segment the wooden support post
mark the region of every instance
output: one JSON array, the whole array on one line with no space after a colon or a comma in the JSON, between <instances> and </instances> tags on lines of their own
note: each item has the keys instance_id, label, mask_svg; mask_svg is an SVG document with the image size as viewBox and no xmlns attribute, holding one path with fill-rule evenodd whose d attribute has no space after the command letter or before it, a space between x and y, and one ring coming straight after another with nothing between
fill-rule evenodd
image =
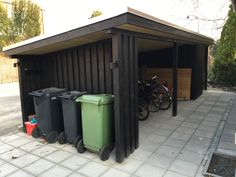
<instances>
[{"instance_id":1,"label":"wooden support post","mask_svg":"<svg viewBox=\"0 0 236 177\"><path fill-rule=\"evenodd\" d=\"M121 46L122 46L121 41L121 35L119 34L115 34L112 38L113 59L112 64L113 74L113 78L114 98L114 106L115 114L114 112L115 122L115 143L116 151L115 153L117 162L122 162L125 157L124 140L124 134L125 132L123 131L124 127L124 120L122 119L124 115L120 115L123 113L122 108L122 85L123 87L122 75L121 75L123 71L122 55Z\"/></svg>"},{"instance_id":2,"label":"wooden support post","mask_svg":"<svg viewBox=\"0 0 236 177\"><path fill-rule=\"evenodd\" d=\"M172 116L176 116L177 114L177 95L178 89L177 91L178 81L178 45L175 41L173 48L173 88L172 103Z\"/></svg>"},{"instance_id":3,"label":"wooden support post","mask_svg":"<svg viewBox=\"0 0 236 177\"><path fill-rule=\"evenodd\" d=\"M204 79L203 77L204 81L203 85L204 83L203 88L205 90L207 90L207 86L208 72L208 47L205 47L204 50L204 60L203 58L204 62L203 61L204 68L203 66L204 70Z\"/></svg>"}]
</instances>

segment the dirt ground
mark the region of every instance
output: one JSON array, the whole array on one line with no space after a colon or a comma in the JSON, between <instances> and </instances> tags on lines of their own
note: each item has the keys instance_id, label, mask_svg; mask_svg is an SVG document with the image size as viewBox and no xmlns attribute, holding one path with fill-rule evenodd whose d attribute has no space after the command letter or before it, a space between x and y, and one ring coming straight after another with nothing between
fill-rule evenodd
<instances>
[{"instance_id":1,"label":"dirt ground","mask_svg":"<svg viewBox=\"0 0 236 177\"><path fill-rule=\"evenodd\" d=\"M230 177L234 177L235 175L236 162L236 158L229 158L217 155L213 155L208 171L209 172L216 175Z\"/></svg>"}]
</instances>

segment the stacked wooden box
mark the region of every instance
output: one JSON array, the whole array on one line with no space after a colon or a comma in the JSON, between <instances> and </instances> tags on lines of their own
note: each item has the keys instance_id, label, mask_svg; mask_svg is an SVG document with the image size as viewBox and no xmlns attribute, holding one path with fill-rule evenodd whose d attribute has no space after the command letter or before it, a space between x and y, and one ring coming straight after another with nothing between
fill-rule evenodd
<instances>
[{"instance_id":1,"label":"stacked wooden box","mask_svg":"<svg viewBox=\"0 0 236 177\"><path fill-rule=\"evenodd\" d=\"M189 100L191 95L190 90L191 92L191 79L192 69L188 68L179 68L178 71L178 94L177 96L179 100ZM168 88L172 91L173 79L172 75L173 71L172 68L149 68L143 67L142 70L143 79L148 80L146 79L150 79L154 76L157 76L161 84L166 84Z\"/></svg>"}]
</instances>

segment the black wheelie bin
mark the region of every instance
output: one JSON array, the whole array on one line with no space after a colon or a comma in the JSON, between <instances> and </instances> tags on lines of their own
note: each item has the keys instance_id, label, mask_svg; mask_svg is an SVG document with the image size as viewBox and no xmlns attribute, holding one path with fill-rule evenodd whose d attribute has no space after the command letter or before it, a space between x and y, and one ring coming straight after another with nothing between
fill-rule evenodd
<instances>
[{"instance_id":1,"label":"black wheelie bin","mask_svg":"<svg viewBox=\"0 0 236 177\"><path fill-rule=\"evenodd\" d=\"M32 137L37 138L43 135L48 143L54 143L56 142L58 138L58 134L64 131L62 112L61 100L58 96L63 93L67 90L62 88L58 88L50 87L52 88L47 88L35 91L33 91L28 95L32 95L34 99L34 103L36 118L38 125L32 132Z\"/></svg>"},{"instance_id":2,"label":"black wheelie bin","mask_svg":"<svg viewBox=\"0 0 236 177\"><path fill-rule=\"evenodd\" d=\"M81 111L81 107L79 102L76 102L76 99L85 94L87 93L85 92L73 91L69 91L64 93L59 96L61 98L62 106L63 117L64 125L64 132L61 132L58 137L58 142L61 144L67 143L67 142L72 144L76 147L78 142L82 139L82 130Z\"/></svg>"}]
</instances>

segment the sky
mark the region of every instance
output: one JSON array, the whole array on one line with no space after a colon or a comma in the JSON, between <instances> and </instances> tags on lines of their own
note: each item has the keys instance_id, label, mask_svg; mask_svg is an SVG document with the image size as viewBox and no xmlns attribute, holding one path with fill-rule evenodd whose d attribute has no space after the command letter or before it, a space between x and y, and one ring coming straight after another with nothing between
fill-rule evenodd
<instances>
[{"instance_id":1,"label":"sky","mask_svg":"<svg viewBox=\"0 0 236 177\"><path fill-rule=\"evenodd\" d=\"M213 19L226 19L230 0L32 0L36 3L43 9L44 27L45 34L53 34L58 33L91 23L97 20L106 18L117 15L124 11L129 7L130 7L153 16L178 25L183 27L208 36L217 39L220 37L220 32L225 21L226 20L210 21ZM102 17L95 17L98 19L88 19L94 10L98 10L103 13Z\"/></svg>"}]
</instances>

